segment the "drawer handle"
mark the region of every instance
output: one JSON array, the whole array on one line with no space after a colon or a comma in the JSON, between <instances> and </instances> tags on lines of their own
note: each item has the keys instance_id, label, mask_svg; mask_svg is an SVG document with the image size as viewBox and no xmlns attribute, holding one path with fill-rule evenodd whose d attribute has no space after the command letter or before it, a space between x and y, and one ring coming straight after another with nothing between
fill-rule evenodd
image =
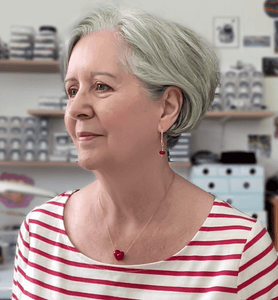
<instances>
[{"instance_id":1,"label":"drawer handle","mask_svg":"<svg viewBox=\"0 0 278 300\"><path fill-rule=\"evenodd\" d=\"M205 168L203 171L204 176L205 175L208 175L209 173L209 169Z\"/></svg>"},{"instance_id":2,"label":"drawer handle","mask_svg":"<svg viewBox=\"0 0 278 300\"><path fill-rule=\"evenodd\" d=\"M256 169L252 168L251 170L250 168L250 174L252 175L256 174Z\"/></svg>"},{"instance_id":3,"label":"drawer handle","mask_svg":"<svg viewBox=\"0 0 278 300\"><path fill-rule=\"evenodd\" d=\"M249 182L245 182L243 185L244 188L247 189L250 187L250 183Z\"/></svg>"},{"instance_id":4,"label":"drawer handle","mask_svg":"<svg viewBox=\"0 0 278 300\"><path fill-rule=\"evenodd\" d=\"M231 170L230 168L226 170L226 174L229 175L233 174L232 173L232 168Z\"/></svg>"},{"instance_id":5,"label":"drawer handle","mask_svg":"<svg viewBox=\"0 0 278 300\"><path fill-rule=\"evenodd\" d=\"M212 181L211 184L210 182L208 186L211 190L212 189L216 186L215 185Z\"/></svg>"},{"instance_id":6,"label":"drawer handle","mask_svg":"<svg viewBox=\"0 0 278 300\"><path fill-rule=\"evenodd\" d=\"M232 202L232 199L227 199L227 201L226 201L228 204L232 204L233 200Z\"/></svg>"},{"instance_id":7,"label":"drawer handle","mask_svg":"<svg viewBox=\"0 0 278 300\"><path fill-rule=\"evenodd\" d=\"M253 218L258 219L258 215L255 213L253 213L252 216Z\"/></svg>"}]
</instances>

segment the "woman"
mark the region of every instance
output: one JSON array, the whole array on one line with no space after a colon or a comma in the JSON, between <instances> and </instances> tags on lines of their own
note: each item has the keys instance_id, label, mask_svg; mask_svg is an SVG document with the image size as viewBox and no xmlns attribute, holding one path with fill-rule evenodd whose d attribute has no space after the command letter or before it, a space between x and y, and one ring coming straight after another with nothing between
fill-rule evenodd
<instances>
[{"instance_id":1,"label":"woman","mask_svg":"<svg viewBox=\"0 0 278 300\"><path fill-rule=\"evenodd\" d=\"M211 51L195 34L179 25L143 13L122 8L106 7L89 14L74 30L68 47L65 77L65 89L69 99L65 115L65 125L77 149L79 166L95 173L96 180L80 190L65 192L30 213L21 227L16 255L13 295L14 299L226 299L273 299L278 296L277 281L278 275L277 258L270 239L265 229L256 221L195 186L172 171L165 155L167 148L173 146L181 133L193 129L206 111L213 99L218 80L217 63Z\"/></svg>"}]
</instances>

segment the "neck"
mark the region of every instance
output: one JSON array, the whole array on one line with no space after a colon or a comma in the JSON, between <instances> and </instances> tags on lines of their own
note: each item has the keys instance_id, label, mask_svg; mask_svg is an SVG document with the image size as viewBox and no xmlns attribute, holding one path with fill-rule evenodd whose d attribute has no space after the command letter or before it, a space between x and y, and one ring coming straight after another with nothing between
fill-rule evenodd
<instances>
[{"instance_id":1,"label":"neck","mask_svg":"<svg viewBox=\"0 0 278 300\"><path fill-rule=\"evenodd\" d=\"M101 171L94 171L97 178L97 182L98 194L107 216L107 219L116 220L123 223L130 222L136 223L139 226L146 221L149 217L156 209L164 199L170 191L169 188L173 185L174 173L170 167L166 156L161 157L159 156L154 160L151 159L142 161L136 165L134 163L130 166L127 164L115 169L115 165L111 169L100 172Z\"/></svg>"}]
</instances>

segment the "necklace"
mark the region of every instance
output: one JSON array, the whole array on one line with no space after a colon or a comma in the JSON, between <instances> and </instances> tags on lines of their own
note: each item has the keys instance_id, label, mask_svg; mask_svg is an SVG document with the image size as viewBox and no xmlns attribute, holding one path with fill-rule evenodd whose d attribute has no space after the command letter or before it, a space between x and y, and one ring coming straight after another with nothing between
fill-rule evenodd
<instances>
[{"instance_id":1,"label":"necklace","mask_svg":"<svg viewBox=\"0 0 278 300\"><path fill-rule=\"evenodd\" d=\"M173 176L172 181L167 191L162 199L159 204L156 210L155 211L144 226L143 227L139 233L125 252L120 250L115 249L108 226L105 220L103 207L101 203L100 197L98 197L98 200L102 210L103 219L107 230L111 245L114 252L113 253L116 260L121 261L122 261L127 253L137 240L156 214L162 205L163 201L166 197L173 183L174 179L174 173Z\"/></svg>"}]
</instances>

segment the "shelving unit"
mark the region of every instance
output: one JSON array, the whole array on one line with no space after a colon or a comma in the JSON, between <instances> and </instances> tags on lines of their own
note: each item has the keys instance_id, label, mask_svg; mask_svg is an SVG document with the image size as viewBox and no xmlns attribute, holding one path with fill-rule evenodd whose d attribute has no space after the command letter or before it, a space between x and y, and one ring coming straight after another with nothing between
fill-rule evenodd
<instances>
[{"instance_id":1,"label":"shelving unit","mask_svg":"<svg viewBox=\"0 0 278 300\"><path fill-rule=\"evenodd\" d=\"M30 162L12 161L3 161L5 162L0 162L0 166L4 166L23 167L79 167L79 166L77 162L73 163L67 162ZM191 165L191 163L189 162L171 162L169 163L171 167L186 167Z\"/></svg>"},{"instance_id":2,"label":"shelving unit","mask_svg":"<svg viewBox=\"0 0 278 300\"><path fill-rule=\"evenodd\" d=\"M275 116L274 112L265 111L267 112L262 111L254 112L235 112L223 111L221 112L207 112L205 116L205 119L213 119L220 120L224 118L235 119L260 119L267 118ZM28 110L27 113L33 116L38 117L63 117L65 112L62 110Z\"/></svg>"},{"instance_id":3,"label":"shelving unit","mask_svg":"<svg viewBox=\"0 0 278 300\"><path fill-rule=\"evenodd\" d=\"M60 65L59 61L36 61L28 60L24 61L16 60L0 60L0 72L19 73L60 73ZM209 120L216 120L222 123L231 120L239 120L262 119L272 117L276 114L273 112L230 112L224 111L222 112L209 112L205 115L204 119ZM0 166L6 166L39 167L74 167L78 166L78 163L60 162L22 162L9 161L5 162L0 162ZM37 117L60 118L64 116L64 110L28 110L27 113L33 116ZM176 167L177 166L191 166L190 162L170 162L170 166Z\"/></svg>"}]
</instances>

